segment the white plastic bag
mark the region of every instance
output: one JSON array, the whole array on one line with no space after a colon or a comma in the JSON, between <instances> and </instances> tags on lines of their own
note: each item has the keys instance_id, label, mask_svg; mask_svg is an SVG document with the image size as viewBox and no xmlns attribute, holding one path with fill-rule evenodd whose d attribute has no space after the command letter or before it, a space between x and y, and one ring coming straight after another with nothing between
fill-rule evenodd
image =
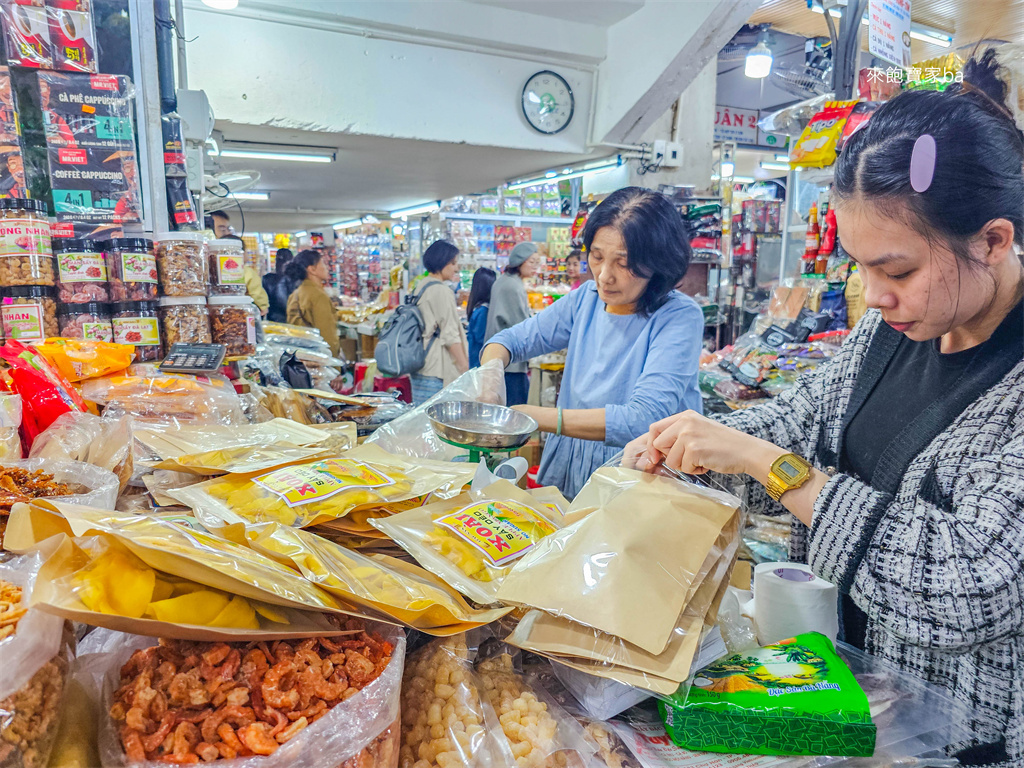
<instances>
[{"instance_id":1,"label":"white plastic bag","mask_svg":"<svg viewBox=\"0 0 1024 768\"><path fill-rule=\"evenodd\" d=\"M120 486L118 478L111 472L105 469L78 461L67 461L39 458L31 458L22 460L4 462L3 466L9 468L22 468L32 472L39 470L53 475L55 482L66 484L76 492L68 495L46 498L66 503L108 510L114 510Z\"/></svg>"},{"instance_id":2,"label":"white plastic bag","mask_svg":"<svg viewBox=\"0 0 1024 768\"><path fill-rule=\"evenodd\" d=\"M471 400L505 405L504 370L500 362L496 360L468 371L423 404L377 429L365 442L375 443L388 452L412 457L451 460L459 456L465 456L467 452L442 441L434 431L426 414L426 409L433 404L441 402Z\"/></svg>"}]
</instances>

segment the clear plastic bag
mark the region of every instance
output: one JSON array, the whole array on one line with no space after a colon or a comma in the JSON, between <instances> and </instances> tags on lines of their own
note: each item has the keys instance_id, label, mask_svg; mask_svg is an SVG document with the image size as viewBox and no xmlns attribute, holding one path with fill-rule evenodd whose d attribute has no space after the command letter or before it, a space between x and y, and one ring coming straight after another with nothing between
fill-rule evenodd
<instances>
[{"instance_id":1,"label":"clear plastic bag","mask_svg":"<svg viewBox=\"0 0 1024 768\"><path fill-rule=\"evenodd\" d=\"M297 765L306 768L398 768L399 708L405 646L405 636L397 628L378 625L367 629L393 646L390 661L379 676L353 696L338 703L282 743L271 737L264 745L271 754L215 760L223 768L290 768ZM136 651L152 647L155 641L151 638L97 630L98 638L90 636L88 650L97 649L101 655L94 659L91 668L101 686L104 712L110 711L116 691L122 680L122 668ZM100 727L99 744L103 765L111 768L128 765L150 768L166 765L167 761L127 760L114 718L104 716ZM201 727L182 728L186 723L179 723L175 730L187 752L213 745L202 736ZM268 725L263 730L261 742L267 738ZM248 646L237 644L240 652ZM246 736L247 744L256 740Z\"/></svg>"},{"instance_id":2,"label":"clear plastic bag","mask_svg":"<svg viewBox=\"0 0 1024 768\"><path fill-rule=\"evenodd\" d=\"M448 460L468 454L466 450L457 448L441 440L432 427L426 413L428 406L441 402L471 400L501 404L505 403L504 371L500 361L492 361L482 366L471 369L427 401L400 417L380 427L366 442L376 444L388 452L412 457Z\"/></svg>"},{"instance_id":3,"label":"clear plastic bag","mask_svg":"<svg viewBox=\"0 0 1024 768\"><path fill-rule=\"evenodd\" d=\"M72 411L62 415L33 442L29 457L43 459L77 461L93 465L112 472L119 479L119 492L123 492L131 478L134 470L132 447L133 442L130 418L104 419L89 413Z\"/></svg>"},{"instance_id":4,"label":"clear plastic bag","mask_svg":"<svg viewBox=\"0 0 1024 768\"><path fill-rule=\"evenodd\" d=\"M0 461L17 460L22 459L22 446L20 434L20 429L22 418L22 403L21 396L17 394L0 394Z\"/></svg>"},{"instance_id":5,"label":"clear plastic bag","mask_svg":"<svg viewBox=\"0 0 1024 768\"><path fill-rule=\"evenodd\" d=\"M67 484L73 493L54 497L46 497L48 501L56 501L108 510L114 509L120 486L118 478L110 471L93 465L80 462L38 458L31 458L17 461L5 461L2 468L18 468L33 472L38 470L53 475L53 482Z\"/></svg>"},{"instance_id":6,"label":"clear plastic bag","mask_svg":"<svg viewBox=\"0 0 1024 768\"><path fill-rule=\"evenodd\" d=\"M56 733L74 645L74 638L62 618L29 608L17 621L14 633L0 640L0 734L0 764L7 768L42 768L46 766ZM0 580L22 588L21 607L28 607L42 557L39 553L34 553L0 564Z\"/></svg>"}]
</instances>

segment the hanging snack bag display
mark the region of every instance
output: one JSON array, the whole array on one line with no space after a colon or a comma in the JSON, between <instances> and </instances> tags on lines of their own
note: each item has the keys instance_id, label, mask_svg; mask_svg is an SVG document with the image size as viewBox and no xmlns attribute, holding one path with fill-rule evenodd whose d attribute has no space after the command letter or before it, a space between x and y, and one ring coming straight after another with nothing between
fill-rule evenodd
<instances>
[{"instance_id":1,"label":"hanging snack bag display","mask_svg":"<svg viewBox=\"0 0 1024 768\"><path fill-rule=\"evenodd\" d=\"M858 100L826 102L822 110L817 113L801 134L799 139L790 153L790 163L793 167L822 168L834 164L837 154L837 144L847 120Z\"/></svg>"}]
</instances>

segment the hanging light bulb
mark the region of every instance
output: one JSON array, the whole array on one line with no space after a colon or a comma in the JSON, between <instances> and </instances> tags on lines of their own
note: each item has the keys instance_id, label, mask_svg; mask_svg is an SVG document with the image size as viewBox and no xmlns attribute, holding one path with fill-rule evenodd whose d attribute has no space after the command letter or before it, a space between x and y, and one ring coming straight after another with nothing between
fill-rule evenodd
<instances>
[{"instance_id":1,"label":"hanging light bulb","mask_svg":"<svg viewBox=\"0 0 1024 768\"><path fill-rule=\"evenodd\" d=\"M232 10L236 8L238 4L238 0L202 0L203 4L208 6L217 10Z\"/></svg>"},{"instance_id":2,"label":"hanging light bulb","mask_svg":"<svg viewBox=\"0 0 1024 768\"><path fill-rule=\"evenodd\" d=\"M768 76L771 70L773 62L773 56L771 51L762 39L747 53L745 64L745 76L756 79L762 79Z\"/></svg>"}]
</instances>

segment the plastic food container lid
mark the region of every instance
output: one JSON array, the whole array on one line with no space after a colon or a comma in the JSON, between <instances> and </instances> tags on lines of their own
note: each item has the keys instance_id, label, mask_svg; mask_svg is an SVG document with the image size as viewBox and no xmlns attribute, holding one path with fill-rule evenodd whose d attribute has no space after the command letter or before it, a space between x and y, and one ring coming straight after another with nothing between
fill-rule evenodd
<instances>
[{"instance_id":1,"label":"plastic food container lid","mask_svg":"<svg viewBox=\"0 0 1024 768\"><path fill-rule=\"evenodd\" d=\"M202 242L206 240L206 236L200 232L173 232L169 233L158 233L153 237L156 242L180 241L197 242Z\"/></svg>"},{"instance_id":2,"label":"plastic food container lid","mask_svg":"<svg viewBox=\"0 0 1024 768\"><path fill-rule=\"evenodd\" d=\"M211 296L206 299L209 305L254 305L253 299L246 295L220 295L216 296Z\"/></svg>"},{"instance_id":3,"label":"plastic food container lid","mask_svg":"<svg viewBox=\"0 0 1024 768\"><path fill-rule=\"evenodd\" d=\"M22 298L23 297L54 297L56 292L55 286L16 286L0 289L0 297Z\"/></svg>"},{"instance_id":4,"label":"plastic food container lid","mask_svg":"<svg viewBox=\"0 0 1024 768\"><path fill-rule=\"evenodd\" d=\"M85 239L67 238L53 238L52 243L54 252L76 252L99 253L103 252L102 243L98 241Z\"/></svg>"},{"instance_id":5,"label":"plastic food container lid","mask_svg":"<svg viewBox=\"0 0 1024 768\"><path fill-rule=\"evenodd\" d=\"M117 302L111 304L112 311L116 313L154 312L158 307L158 301L154 300L149 301Z\"/></svg>"},{"instance_id":6,"label":"plastic food container lid","mask_svg":"<svg viewBox=\"0 0 1024 768\"><path fill-rule=\"evenodd\" d=\"M153 241L145 238L114 238L102 244L105 250L128 251L151 251L153 248Z\"/></svg>"},{"instance_id":7,"label":"plastic food container lid","mask_svg":"<svg viewBox=\"0 0 1024 768\"><path fill-rule=\"evenodd\" d=\"M225 238L226 239L220 239L208 241L207 245L212 249L219 250L244 250L245 246L243 242L238 240Z\"/></svg>"},{"instance_id":8,"label":"plastic food container lid","mask_svg":"<svg viewBox=\"0 0 1024 768\"><path fill-rule=\"evenodd\" d=\"M36 213L47 214L47 206L43 200L15 198L4 198L0 200L0 210L28 210Z\"/></svg>"},{"instance_id":9,"label":"plastic food container lid","mask_svg":"<svg viewBox=\"0 0 1024 768\"><path fill-rule=\"evenodd\" d=\"M111 310L110 305L106 303L96 302L89 302L77 304L67 304L63 303L59 304L57 311L57 315L71 315L80 314L103 315L111 315Z\"/></svg>"},{"instance_id":10,"label":"plastic food container lid","mask_svg":"<svg viewBox=\"0 0 1024 768\"><path fill-rule=\"evenodd\" d=\"M206 297L196 296L198 297L163 297L159 299L159 306L164 307L175 306L201 305L205 306L207 301Z\"/></svg>"}]
</instances>

